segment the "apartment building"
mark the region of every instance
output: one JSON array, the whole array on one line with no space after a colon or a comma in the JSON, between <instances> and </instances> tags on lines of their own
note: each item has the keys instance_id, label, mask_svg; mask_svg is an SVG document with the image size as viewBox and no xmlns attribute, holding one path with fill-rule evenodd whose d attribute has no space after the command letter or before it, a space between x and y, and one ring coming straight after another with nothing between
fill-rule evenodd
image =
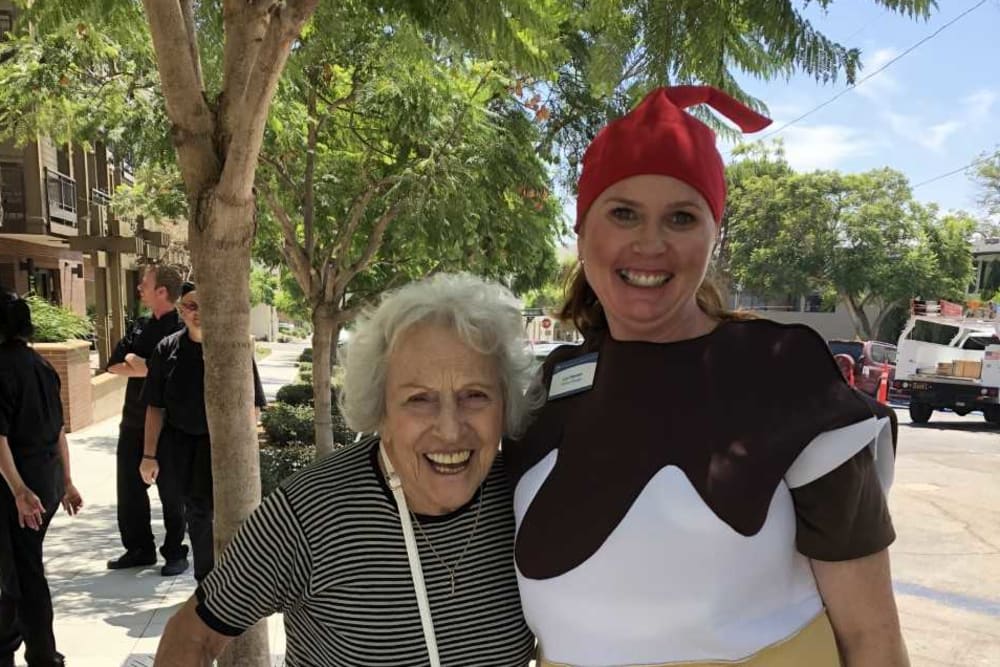
<instances>
[{"instance_id":1,"label":"apartment building","mask_svg":"<svg viewBox=\"0 0 1000 667\"><path fill-rule=\"evenodd\" d=\"M47 299L95 319L101 366L106 362L113 344L123 335L127 321L138 314L137 289L142 265L151 261L165 261L188 266L186 247L176 239L183 225L120 218L110 207L111 196L119 185L133 183L129 161L109 147L98 143L90 151L76 145L59 145L44 136L23 145L0 143L0 285L24 294L31 291ZM15 25L17 10L9 0L0 0L0 38Z\"/></svg>"}]
</instances>

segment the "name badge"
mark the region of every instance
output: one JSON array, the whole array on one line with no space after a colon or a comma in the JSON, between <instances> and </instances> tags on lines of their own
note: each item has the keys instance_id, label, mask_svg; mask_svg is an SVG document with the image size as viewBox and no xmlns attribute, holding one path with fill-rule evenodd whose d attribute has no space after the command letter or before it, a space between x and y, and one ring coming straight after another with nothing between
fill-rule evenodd
<instances>
[{"instance_id":1,"label":"name badge","mask_svg":"<svg viewBox=\"0 0 1000 667\"><path fill-rule=\"evenodd\" d=\"M598 353L594 352L556 365L553 372L548 396L549 400L565 397L586 391L593 387L598 361Z\"/></svg>"}]
</instances>

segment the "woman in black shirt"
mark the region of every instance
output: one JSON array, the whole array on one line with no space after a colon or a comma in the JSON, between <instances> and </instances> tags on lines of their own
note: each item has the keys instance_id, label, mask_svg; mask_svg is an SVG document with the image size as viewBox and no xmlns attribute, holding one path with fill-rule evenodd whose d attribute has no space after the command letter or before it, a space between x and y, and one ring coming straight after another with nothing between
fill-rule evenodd
<instances>
[{"instance_id":1,"label":"woman in black shirt","mask_svg":"<svg viewBox=\"0 0 1000 667\"><path fill-rule=\"evenodd\" d=\"M174 488L160 489L169 496L176 494L182 501L194 558L194 576L199 582L210 572L214 561L213 532L213 497L210 438L205 407L204 380L204 366L198 294L193 283L185 283L178 305L186 328L160 341L148 362L148 372L143 391L143 398L147 406L145 430L145 448L140 473L147 484L159 479ZM255 362L253 366L255 405L259 410L266 403ZM181 570L172 574L179 574L187 568L186 559Z\"/></svg>"},{"instance_id":2,"label":"woman in black shirt","mask_svg":"<svg viewBox=\"0 0 1000 667\"><path fill-rule=\"evenodd\" d=\"M56 651L53 629L53 611L42 559L42 544L49 524L60 502L69 515L75 515L84 504L71 479L68 448L63 425L59 378L52 366L26 344L33 332L28 304L15 295L0 292L0 471L7 484L0 484L0 667L14 667L13 655L22 642L26 645L25 658L30 667L63 665L63 656Z\"/></svg>"}]
</instances>

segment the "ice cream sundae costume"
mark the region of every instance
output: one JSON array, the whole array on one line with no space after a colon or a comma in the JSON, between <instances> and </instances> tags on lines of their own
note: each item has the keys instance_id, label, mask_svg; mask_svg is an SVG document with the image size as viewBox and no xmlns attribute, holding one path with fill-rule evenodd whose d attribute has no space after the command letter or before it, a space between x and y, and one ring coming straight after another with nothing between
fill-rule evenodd
<instances>
[{"instance_id":1,"label":"ice cream sundae costume","mask_svg":"<svg viewBox=\"0 0 1000 667\"><path fill-rule=\"evenodd\" d=\"M761 320L725 320L706 336L670 343L617 341L607 329L588 332L584 345L559 347L545 362L540 380L548 398L522 440L505 443L505 455L515 487L516 539L515 558L525 617L539 640L542 666L725 665L837 667L840 663L832 630L810 566L810 559L841 562L881 552L895 539L885 500L893 469L893 430L889 410L865 399L845 383L824 341L810 328ZM648 173L674 175L700 190L719 221L726 187L709 159L678 156L678 150L704 151L705 127L681 108L706 101L739 123L757 115L714 89L685 88L656 90L636 110L600 133L585 158L578 226L591 202L608 186L628 176ZM611 176L586 172L601 160L611 160ZM644 154L657 144L668 157Z\"/></svg>"}]
</instances>

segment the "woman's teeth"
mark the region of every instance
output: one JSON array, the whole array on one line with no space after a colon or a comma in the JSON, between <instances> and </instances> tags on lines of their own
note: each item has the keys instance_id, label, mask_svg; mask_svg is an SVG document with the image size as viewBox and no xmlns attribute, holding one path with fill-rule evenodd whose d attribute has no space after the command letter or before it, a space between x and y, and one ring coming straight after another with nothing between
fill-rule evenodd
<instances>
[{"instance_id":1,"label":"woman's teeth","mask_svg":"<svg viewBox=\"0 0 1000 667\"><path fill-rule=\"evenodd\" d=\"M623 269L618 271L619 276L629 285L640 287L658 287L666 283L672 278L672 274L660 273L651 273L641 272Z\"/></svg>"},{"instance_id":2,"label":"woman's teeth","mask_svg":"<svg viewBox=\"0 0 1000 667\"><path fill-rule=\"evenodd\" d=\"M444 473L453 473L462 471L467 466L472 454L472 450L464 450L459 452L437 453L427 453L425 456L437 472Z\"/></svg>"}]
</instances>

